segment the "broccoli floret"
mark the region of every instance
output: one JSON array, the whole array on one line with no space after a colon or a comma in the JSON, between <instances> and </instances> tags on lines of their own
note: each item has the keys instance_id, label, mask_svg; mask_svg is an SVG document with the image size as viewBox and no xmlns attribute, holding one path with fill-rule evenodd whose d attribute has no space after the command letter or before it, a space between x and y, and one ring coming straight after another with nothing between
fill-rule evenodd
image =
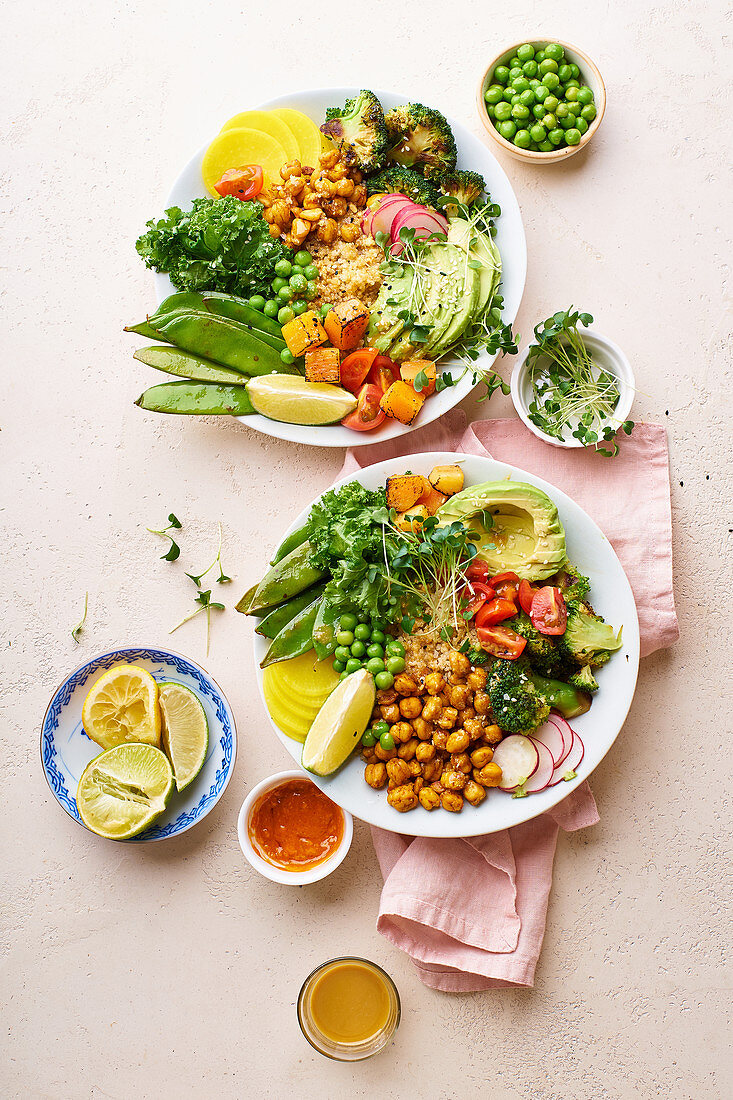
<instances>
[{"instance_id":1,"label":"broccoli floret","mask_svg":"<svg viewBox=\"0 0 733 1100\"><path fill-rule=\"evenodd\" d=\"M555 576L555 582L563 594L566 603L578 603L586 600L590 590L590 580L582 574L571 563L566 563L565 567Z\"/></svg>"},{"instance_id":2,"label":"broccoli floret","mask_svg":"<svg viewBox=\"0 0 733 1100\"><path fill-rule=\"evenodd\" d=\"M490 655L485 650L479 649L469 649L466 654L472 666L480 666L486 663L489 659Z\"/></svg>"},{"instance_id":3,"label":"broccoli floret","mask_svg":"<svg viewBox=\"0 0 733 1100\"><path fill-rule=\"evenodd\" d=\"M438 187L432 182L426 179L417 171L399 166L394 166L366 179L367 194L398 192L404 194L415 202L432 207L437 205L440 193Z\"/></svg>"},{"instance_id":4,"label":"broccoli floret","mask_svg":"<svg viewBox=\"0 0 733 1100\"><path fill-rule=\"evenodd\" d=\"M505 732L530 734L546 721L550 711L550 707L531 682L520 663L499 659L494 665L489 677L488 688L494 722Z\"/></svg>"},{"instance_id":5,"label":"broccoli floret","mask_svg":"<svg viewBox=\"0 0 733 1100\"><path fill-rule=\"evenodd\" d=\"M597 691L599 686L590 665L584 665L581 669L568 677L568 683L582 691L593 693Z\"/></svg>"},{"instance_id":6,"label":"broccoli floret","mask_svg":"<svg viewBox=\"0 0 733 1100\"><path fill-rule=\"evenodd\" d=\"M565 633L558 639L558 650L576 666L590 665L593 669L600 667L608 661L612 653L622 648L621 629L617 634L612 626L606 623L601 616L596 615L591 607L585 602L571 604L568 609L568 618Z\"/></svg>"},{"instance_id":7,"label":"broccoli floret","mask_svg":"<svg viewBox=\"0 0 733 1100\"><path fill-rule=\"evenodd\" d=\"M371 91L361 90L358 95L346 102L343 108L333 107L326 109L326 121L320 128L336 145L347 163L365 172L374 172L384 165L388 144L384 113L380 102Z\"/></svg>"},{"instance_id":8,"label":"broccoli floret","mask_svg":"<svg viewBox=\"0 0 733 1100\"><path fill-rule=\"evenodd\" d=\"M455 168L457 159L456 144L448 122L439 111L417 104L408 104L392 109L385 118L390 148L388 154L389 159L404 166L420 168L427 177L440 177Z\"/></svg>"},{"instance_id":9,"label":"broccoli floret","mask_svg":"<svg viewBox=\"0 0 733 1100\"><path fill-rule=\"evenodd\" d=\"M558 650L552 638L538 631L533 625L526 613L522 612L510 621L512 629L528 641L523 653L528 660L534 670L547 677L554 677L562 674L565 663L562 655Z\"/></svg>"},{"instance_id":10,"label":"broccoli floret","mask_svg":"<svg viewBox=\"0 0 733 1100\"><path fill-rule=\"evenodd\" d=\"M479 174L471 171L455 171L445 176L441 182L441 189L445 195L456 200L456 202L465 206L470 206L479 199L486 189L485 179ZM450 213L452 204L448 204L447 208Z\"/></svg>"}]
</instances>

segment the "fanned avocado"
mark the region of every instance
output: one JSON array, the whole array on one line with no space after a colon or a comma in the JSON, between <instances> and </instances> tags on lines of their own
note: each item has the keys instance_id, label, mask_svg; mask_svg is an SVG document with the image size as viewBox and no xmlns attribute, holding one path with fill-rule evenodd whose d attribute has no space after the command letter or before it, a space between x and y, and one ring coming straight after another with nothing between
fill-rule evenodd
<instances>
[{"instance_id":1,"label":"fanned avocado","mask_svg":"<svg viewBox=\"0 0 733 1100\"><path fill-rule=\"evenodd\" d=\"M405 320L397 315L408 308L414 274L412 268L403 265L396 273L386 273L376 302L371 312L368 332L370 344L381 352L386 353L394 341L399 338L405 326Z\"/></svg>"},{"instance_id":2,"label":"fanned avocado","mask_svg":"<svg viewBox=\"0 0 733 1100\"><path fill-rule=\"evenodd\" d=\"M477 319L489 307L501 278L501 256L490 234L480 232L463 218L455 218L451 220L447 239L465 250L482 265L479 270L480 289L475 313Z\"/></svg>"}]
</instances>

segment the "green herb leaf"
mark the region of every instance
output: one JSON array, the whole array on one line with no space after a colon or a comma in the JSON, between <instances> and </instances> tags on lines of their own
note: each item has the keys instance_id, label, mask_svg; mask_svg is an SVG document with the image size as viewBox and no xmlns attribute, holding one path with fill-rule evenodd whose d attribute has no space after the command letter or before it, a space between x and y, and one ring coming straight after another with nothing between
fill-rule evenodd
<instances>
[{"instance_id":1,"label":"green herb leaf","mask_svg":"<svg viewBox=\"0 0 733 1100\"><path fill-rule=\"evenodd\" d=\"M82 616L79 622L71 631L71 635L75 643L79 644L79 638L84 627L87 616L88 608L88 592L86 592L85 596L83 612Z\"/></svg>"}]
</instances>

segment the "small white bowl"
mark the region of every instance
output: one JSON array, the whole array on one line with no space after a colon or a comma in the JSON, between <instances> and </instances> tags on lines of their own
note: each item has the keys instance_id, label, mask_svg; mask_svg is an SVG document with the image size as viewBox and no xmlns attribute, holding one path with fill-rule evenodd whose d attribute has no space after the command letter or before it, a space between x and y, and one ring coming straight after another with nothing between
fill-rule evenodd
<instances>
[{"instance_id":1,"label":"small white bowl","mask_svg":"<svg viewBox=\"0 0 733 1100\"><path fill-rule=\"evenodd\" d=\"M597 363L618 378L620 395L614 418L620 424L627 420L632 406L635 392L635 380L631 366L625 354L617 344L590 328L582 331L582 338ZM517 414L528 429L538 438L551 445L562 448L580 448L587 446L571 435L564 442L545 433L529 419L529 405L532 400L532 387L528 369L529 345L520 355L514 367L511 378L511 396Z\"/></svg>"},{"instance_id":2,"label":"small white bowl","mask_svg":"<svg viewBox=\"0 0 733 1100\"><path fill-rule=\"evenodd\" d=\"M237 827L239 844L245 857L252 867L262 875L274 882L283 884L302 886L321 880L333 872L345 858L350 848L353 837L353 818L348 812L338 807L343 817L344 825L343 835L340 843L327 859L313 868L303 871L290 871L279 868L264 860L253 847L249 837L249 821L253 807L262 794L291 779L309 780L307 773L302 770L291 770L275 774L263 780L252 789L245 799L240 810Z\"/></svg>"}]
</instances>

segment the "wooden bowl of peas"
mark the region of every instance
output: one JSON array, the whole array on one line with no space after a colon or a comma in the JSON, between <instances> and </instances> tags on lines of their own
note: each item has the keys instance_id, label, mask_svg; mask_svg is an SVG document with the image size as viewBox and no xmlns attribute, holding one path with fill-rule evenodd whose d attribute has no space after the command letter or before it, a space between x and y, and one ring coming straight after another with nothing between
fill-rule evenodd
<instances>
[{"instance_id":1,"label":"wooden bowl of peas","mask_svg":"<svg viewBox=\"0 0 733 1100\"><path fill-rule=\"evenodd\" d=\"M556 163L569 159L587 146L599 127L604 115L606 103L605 85L597 66L583 51L560 39L544 39L520 42L498 54L485 71L477 90L477 105L480 118L489 136L510 155L524 162L539 164Z\"/></svg>"}]
</instances>

